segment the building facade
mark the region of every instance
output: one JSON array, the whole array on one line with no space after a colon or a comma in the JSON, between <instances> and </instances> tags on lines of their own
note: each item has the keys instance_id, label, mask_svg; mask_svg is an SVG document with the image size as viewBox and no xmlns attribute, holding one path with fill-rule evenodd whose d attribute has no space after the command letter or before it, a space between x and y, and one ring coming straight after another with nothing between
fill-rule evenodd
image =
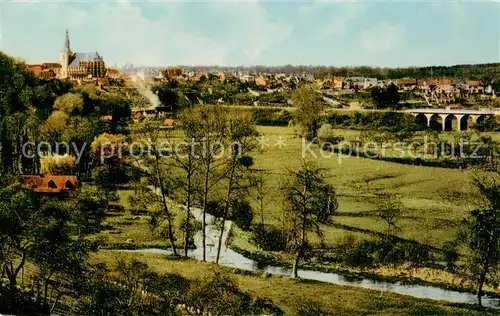
<instances>
[{"instance_id":1,"label":"building facade","mask_svg":"<svg viewBox=\"0 0 500 316\"><path fill-rule=\"evenodd\" d=\"M93 78L102 78L106 77L106 66L103 57L98 54L98 52L92 53L75 53L71 51L68 31L66 30L65 44L63 49L60 54L60 63L61 67L59 73L60 78L78 79Z\"/></svg>"}]
</instances>

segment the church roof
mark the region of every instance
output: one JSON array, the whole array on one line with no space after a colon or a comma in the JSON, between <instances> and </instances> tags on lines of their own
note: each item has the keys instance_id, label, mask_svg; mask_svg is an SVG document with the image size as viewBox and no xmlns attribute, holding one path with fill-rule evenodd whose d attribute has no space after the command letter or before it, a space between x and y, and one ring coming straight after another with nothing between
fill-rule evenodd
<instances>
[{"instance_id":1,"label":"church roof","mask_svg":"<svg viewBox=\"0 0 500 316\"><path fill-rule=\"evenodd\" d=\"M70 64L69 63L69 67L79 67L81 61L101 61L104 59L96 52L94 53L76 53L74 54Z\"/></svg>"}]
</instances>

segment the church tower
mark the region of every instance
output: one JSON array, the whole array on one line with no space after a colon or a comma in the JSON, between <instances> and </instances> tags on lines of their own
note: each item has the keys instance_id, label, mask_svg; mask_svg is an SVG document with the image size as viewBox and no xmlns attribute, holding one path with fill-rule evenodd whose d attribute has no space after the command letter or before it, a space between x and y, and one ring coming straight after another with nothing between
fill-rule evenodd
<instances>
[{"instance_id":1,"label":"church tower","mask_svg":"<svg viewBox=\"0 0 500 316\"><path fill-rule=\"evenodd\" d=\"M65 42L63 50L60 53L60 62L61 66L60 75L61 78L67 78L68 76L68 68L70 63L70 59L72 55L72 53L70 49L70 43L68 30L66 30Z\"/></svg>"}]
</instances>

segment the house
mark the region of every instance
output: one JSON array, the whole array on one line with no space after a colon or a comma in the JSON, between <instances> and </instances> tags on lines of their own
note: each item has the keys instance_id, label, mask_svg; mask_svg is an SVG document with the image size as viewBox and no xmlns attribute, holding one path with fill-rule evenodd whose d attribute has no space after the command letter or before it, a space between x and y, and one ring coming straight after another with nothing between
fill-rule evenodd
<instances>
[{"instance_id":1,"label":"house","mask_svg":"<svg viewBox=\"0 0 500 316\"><path fill-rule=\"evenodd\" d=\"M468 87L468 91L471 93L476 94L484 93L485 88L483 83L481 81L475 80L466 80L466 86Z\"/></svg>"},{"instance_id":2,"label":"house","mask_svg":"<svg viewBox=\"0 0 500 316\"><path fill-rule=\"evenodd\" d=\"M143 116L142 112L137 112L133 114L132 119L134 123L136 123L141 122L144 118L144 114Z\"/></svg>"},{"instance_id":3,"label":"house","mask_svg":"<svg viewBox=\"0 0 500 316\"><path fill-rule=\"evenodd\" d=\"M331 78L325 78L325 79L321 81L322 80L318 79L316 80L318 85L323 89L331 89L333 85L333 79Z\"/></svg>"},{"instance_id":4,"label":"house","mask_svg":"<svg viewBox=\"0 0 500 316\"><path fill-rule=\"evenodd\" d=\"M256 85L261 87L265 87L267 83L266 82L265 78L261 76L255 78L255 83Z\"/></svg>"},{"instance_id":5,"label":"house","mask_svg":"<svg viewBox=\"0 0 500 316\"><path fill-rule=\"evenodd\" d=\"M32 72L36 77L40 77L40 75L42 71L42 65L38 64L34 64L36 65L28 65L28 70Z\"/></svg>"},{"instance_id":6,"label":"house","mask_svg":"<svg viewBox=\"0 0 500 316\"><path fill-rule=\"evenodd\" d=\"M162 123L162 127L165 128L174 128L176 124L176 121L173 119L169 118L165 118Z\"/></svg>"},{"instance_id":7,"label":"house","mask_svg":"<svg viewBox=\"0 0 500 316\"><path fill-rule=\"evenodd\" d=\"M202 78L203 77L205 76L206 79L206 77L204 73L202 72L196 72L193 76L193 80L196 81L200 81Z\"/></svg>"},{"instance_id":8,"label":"house","mask_svg":"<svg viewBox=\"0 0 500 316\"><path fill-rule=\"evenodd\" d=\"M348 83L348 87L351 89L367 89L371 87L377 86L378 82L378 79L376 78L355 77L351 77L346 79Z\"/></svg>"},{"instance_id":9,"label":"house","mask_svg":"<svg viewBox=\"0 0 500 316\"><path fill-rule=\"evenodd\" d=\"M226 76L224 72L219 72L217 75L218 79L222 82L224 82L226 78Z\"/></svg>"},{"instance_id":10,"label":"house","mask_svg":"<svg viewBox=\"0 0 500 316\"><path fill-rule=\"evenodd\" d=\"M69 197L82 186L77 176L71 175L46 175L42 174L40 175L21 175L21 183L23 187L37 193L45 195L54 195L62 197Z\"/></svg>"},{"instance_id":11,"label":"house","mask_svg":"<svg viewBox=\"0 0 500 316\"><path fill-rule=\"evenodd\" d=\"M345 78L343 77L333 77L332 88L336 90L341 90L343 87Z\"/></svg>"},{"instance_id":12,"label":"house","mask_svg":"<svg viewBox=\"0 0 500 316\"><path fill-rule=\"evenodd\" d=\"M433 90L438 86L438 79L418 79L417 81L417 85L419 89L425 91L425 92Z\"/></svg>"},{"instance_id":13,"label":"house","mask_svg":"<svg viewBox=\"0 0 500 316\"><path fill-rule=\"evenodd\" d=\"M110 78L117 79L118 79L120 74L118 70L113 68L108 68L106 72L108 77Z\"/></svg>"},{"instance_id":14,"label":"house","mask_svg":"<svg viewBox=\"0 0 500 316\"><path fill-rule=\"evenodd\" d=\"M417 87L417 79L411 78L403 78L399 79L395 79L397 80L395 82L399 89L404 91L411 90Z\"/></svg>"},{"instance_id":15,"label":"house","mask_svg":"<svg viewBox=\"0 0 500 316\"><path fill-rule=\"evenodd\" d=\"M52 69L43 69L40 74L39 77L42 79L49 80L47 79L52 79L56 77L56 72Z\"/></svg>"}]
</instances>

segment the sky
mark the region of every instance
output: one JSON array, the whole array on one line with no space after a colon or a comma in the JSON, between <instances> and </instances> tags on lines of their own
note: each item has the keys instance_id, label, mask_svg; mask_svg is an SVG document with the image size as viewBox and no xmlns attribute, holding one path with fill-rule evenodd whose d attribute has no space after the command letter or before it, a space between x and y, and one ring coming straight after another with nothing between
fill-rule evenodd
<instances>
[{"instance_id":1,"label":"sky","mask_svg":"<svg viewBox=\"0 0 500 316\"><path fill-rule=\"evenodd\" d=\"M310 65L399 67L500 62L500 0L468 1L360 1L347 0L341 1L268 1L152 0L105 0L1 0L0 49L12 56L24 59L29 63L56 62L64 43L65 29L69 30L72 52L99 52L109 66L119 66L129 62L137 66L199 65L245 66L256 65Z\"/></svg>"}]
</instances>

